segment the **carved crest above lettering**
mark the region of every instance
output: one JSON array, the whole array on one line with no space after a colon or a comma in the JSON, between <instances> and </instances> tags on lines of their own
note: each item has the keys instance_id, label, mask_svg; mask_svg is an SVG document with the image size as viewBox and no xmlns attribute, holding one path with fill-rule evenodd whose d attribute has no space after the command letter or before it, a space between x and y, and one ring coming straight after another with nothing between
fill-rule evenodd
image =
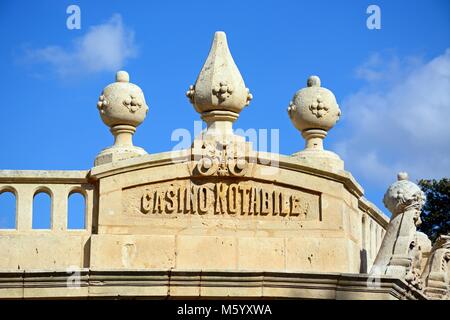
<instances>
[{"instance_id":1,"label":"carved crest above lettering","mask_svg":"<svg viewBox=\"0 0 450 320\"><path fill-rule=\"evenodd\" d=\"M228 141L196 140L192 150L194 164L192 167L192 174L195 176L230 176L241 177L246 175L252 167L252 163L249 160L249 155L247 151L247 143L243 142Z\"/></svg>"}]
</instances>

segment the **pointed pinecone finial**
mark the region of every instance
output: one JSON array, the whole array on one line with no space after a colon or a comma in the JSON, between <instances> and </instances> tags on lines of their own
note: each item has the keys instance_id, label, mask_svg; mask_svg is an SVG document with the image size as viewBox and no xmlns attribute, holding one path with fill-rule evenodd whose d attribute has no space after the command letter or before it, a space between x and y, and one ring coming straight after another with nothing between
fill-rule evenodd
<instances>
[{"instance_id":1,"label":"pointed pinecone finial","mask_svg":"<svg viewBox=\"0 0 450 320\"><path fill-rule=\"evenodd\" d=\"M194 106L196 110L208 124L218 121L235 121L238 117L243 108L249 104L252 97L235 63L228 47L226 33L219 31L215 33L212 45L206 61L196 81L195 85L191 85L186 94L190 101Z\"/></svg>"}]
</instances>

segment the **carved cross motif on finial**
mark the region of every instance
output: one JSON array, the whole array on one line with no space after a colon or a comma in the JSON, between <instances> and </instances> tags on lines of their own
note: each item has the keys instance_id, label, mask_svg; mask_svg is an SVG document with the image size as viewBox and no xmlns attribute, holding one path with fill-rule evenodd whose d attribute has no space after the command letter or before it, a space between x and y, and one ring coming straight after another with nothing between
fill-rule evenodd
<instances>
[{"instance_id":1,"label":"carved cross motif on finial","mask_svg":"<svg viewBox=\"0 0 450 320\"><path fill-rule=\"evenodd\" d=\"M104 95L102 94L101 94L97 103L97 107L102 115L103 114L105 113L104 107L105 108L106 108L108 104Z\"/></svg>"},{"instance_id":2,"label":"carved cross motif on finial","mask_svg":"<svg viewBox=\"0 0 450 320\"><path fill-rule=\"evenodd\" d=\"M217 97L219 100L219 102L222 102L229 98L233 92L233 87L225 82L226 81L222 82L221 82L212 89L212 93L217 96Z\"/></svg>"},{"instance_id":3,"label":"carved cross motif on finial","mask_svg":"<svg viewBox=\"0 0 450 320\"><path fill-rule=\"evenodd\" d=\"M309 108L314 115L318 118L320 118L327 114L329 109L329 107L325 105L321 96L317 96L316 101L313 102L309 107Z\"/></svg>"},{"instance_id":4,"label":"carved cross motif on finial","mask_svg":"<svg viewBox=\"0 0 450 320\"><path fill-rule=\"evenodd\" d=\"M246 88L247 93L247 97L245 106L248 106L253 98L253 96L250 92L249 88Z\"/></svg>"},{"instance_id":5,"label":"carved cross motif on finial","mask_svg":"<svg viewBox=\"0 0 450 320\"><path fill-rule=\"evenodd\" d=\"M287 109L288 113L289 116L292 117L294 112L295 112L297 107L296 106L293 101L290 101L289 105Z\"/></svg>"},{"instance_id":6,"label":"carved cross motif on finial","mask_svg":"<svg viewBox=\"0 0 450 320\"><path fill-rule=\"evenodd\" d=\"M194 85L190 85L188 91L186 91L186 95L188 98L191 104L194 104L195 88L195 86Z\"/></svg>"},{"instance_id":7,"label":"carved cross motif on finial","mask_svg":"<svg viewBox=\"0 0 450 320\"><path fill-rule=\"evenodd\" d=\"M134 113L142 107L142 103L134 94L130 94L130 96L126 98L123 102L124 105L128 108L131 113Z\"/></svg>"}]
</instances>

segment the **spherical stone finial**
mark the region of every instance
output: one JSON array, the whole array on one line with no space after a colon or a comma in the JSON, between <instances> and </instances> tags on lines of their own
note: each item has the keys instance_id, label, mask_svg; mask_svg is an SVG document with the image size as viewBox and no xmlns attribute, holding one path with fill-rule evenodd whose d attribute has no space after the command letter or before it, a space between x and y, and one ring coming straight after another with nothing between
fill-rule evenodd
<instances>
[{"instance_id":1,"label":"spherical stone finial","mask_svg":"<svg viewBox=\"0 0 450 320\"><path fill-rule=\"evenodd\" d=\"M112 83L105 87L100 96L97 105L102 121L109 127L111 132L114 136L114 145L103 150L96 156L95 165L99 165L126 159L146 154L145 150L139 147L133 145L132 137L135 132L137 127L144 121L148 111L148 106L141 88L134 84L129 82L129 74L125 71L118 71L116 74L116 82Z\"/></svg>"},{"instance_id":2,"label":"spherical stone finial","mask_svg":"<svg viewBox=\"0 0 450 320\"><path fill-rule=\"evenodd\" d=\"M384 204L389 211L395 215L400 212L403 212L411 208L420 211L420 210L424 204L426 199L425 195L418 185L408 180L408 174L405 172L400 172L397 176L397 181L390 185L384 196L383 201Z\"/></svg>"},{"instance_id":3,"label":"spherical stone finial","mask_svg":"<svg viewBox=\"0 0 450 320\"><path fill-rule=\"evenodd\" d=\"M307 86L310 87L320 87L321 85L321 81L319 77L315 75L313 75L309 77L307 81Z\"/></svg>"},{"instance_id":4,"label":"spherical stone finial","mask_svg":"<svg viewBox=\"0 0 450 320\"><path fill-rule=\"evenodd\" d=\"M120 71L116 73L116 82L112 83L105 87L99 98L97 105L99 111L102 119L105 124L111 127L118 125L129 125L135 127L139 126L144 120L148 111L148 106L141 88L134 84L129 82L129 74L125 71Z\"/></svg>"},{"instance_id":5,"label":"spherical stone finial","mask_svg":"<svg viewBox=\"0 0 450 320\"><path fill-rule=\"evenodd\" d=\"M128 72L124 71L118 71L116 74L116 82L127 82L127 84L130 80Z\"/></svg>"},{"instance_id":6,"label":"spherical stone finial","mask_svg":"<svg viewBox=\"0 0 450 320\"><path fill-rule=\"evenodd\" d=\"M321 87L321 82L319 76L309 76L307 83L307 87L297 91L292 100L288 109L289 115L295 127L301 131L309 129L319 129L327 131L331 129L339 119L341 112L335 98L334 94L329 90L327 88Z\"/></svg>"},{"instance_id":7,"label":"spherical stone finial","mask_svg":"<svg viewBox=\"0 0 450 320\"><path fill-rule=\"evenodd\" d=\"M323 151L323 140L326 136L328 131L333 127L340 118L341 112L335 98L334 94L326 88L322 87L320 77L313 75L307 79L307 87L303 88L296 92L288 108L288 114L293 124L302 134L306 141L306 146L305 151ZM309 158L312 154L308 153ZM336 154L333 156L339 158Z\"/></svg>"},{"instance_id":8,"label":"spherical stone finial","mask_svg":"<svg viewBox=\"0 0 450 320\"><path fill-rule=\"evenodd\" d=\"M409 177L407 172L399 172L397 175L397 179L398 181L405 180L409 180Z\"/></svg>"}]
</instances>

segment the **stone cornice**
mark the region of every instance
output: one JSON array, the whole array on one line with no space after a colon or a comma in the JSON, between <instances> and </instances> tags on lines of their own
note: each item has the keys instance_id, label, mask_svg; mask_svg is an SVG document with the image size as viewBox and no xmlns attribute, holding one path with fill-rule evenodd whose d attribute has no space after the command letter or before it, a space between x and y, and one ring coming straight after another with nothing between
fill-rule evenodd
<instances>
[{"instance_id":1,"label":"stone cornice","mask_svg":"<svg viewBox=\"0 0 450 320\"><path fill-rule=\"evenodd\" d=\"M385 228L387 228L387 226L390 220L384 213L380 210L371 202L364 197L362 197L358 199L358 207L363 211L367 213L376 220L376 222Z\"/></svg>"},{"instance_id":2,"label":"stone cornice","mask_svg":"<svg viewBox=\"0 0 450 320\"><path fill-rule=\"evenodd\" d=\"M200 299L215 298L250 298L254 299L263 298L291 298L302 299L306 298L325 299L399 299L422 300L426 298L422 293L409 286L406 282L396 278L382 276L377 279L377 285L371 285L371 280L367 274L315 273L264 272L254 271L206 271L160 270L104 270L83 269L79 270L79 288L68 287L70 274L64 270L58 271L0 271L0 298L9 299L67 298L69 297L81 299L100 298L140 297L145 298L171 298L196 297Z\"/></svg>"},{"instance_id":3,"label":"stone cornice","mask_svg":"<svg viewBox=\"0 0 450 320\"><path fill-rule=\"evenodd\" d=\"M0 183L6 184L9 183L43 183L41 184L50 183L87 183L88 181L87 177L89 172L88 170L0 170Z\"/></svg>"}]
</instances>

